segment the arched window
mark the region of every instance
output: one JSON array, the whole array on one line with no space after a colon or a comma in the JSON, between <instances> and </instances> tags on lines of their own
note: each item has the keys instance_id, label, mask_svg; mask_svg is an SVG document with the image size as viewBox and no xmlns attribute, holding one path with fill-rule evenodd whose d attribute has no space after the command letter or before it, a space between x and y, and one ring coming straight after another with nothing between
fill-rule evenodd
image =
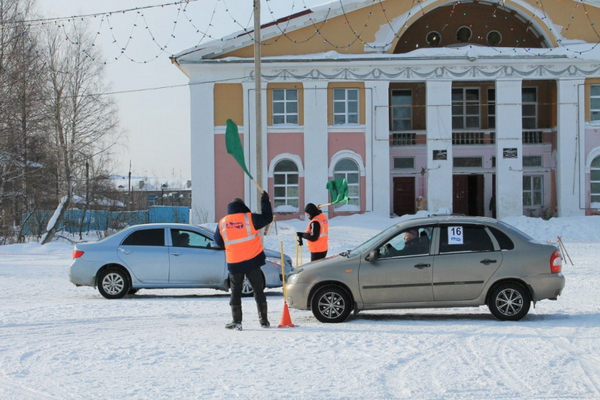
<instances>
[{"instance_id":1,"label":"arched window","mask_svg":"<svg viewBox=\"0 0 600 400\"><path fill-rule=\"evenodd\" d=\"M359 168L356 162L348 158L343 158L335 164L333 178L336 179L346 179L348 186L348 205L352 205L356 207L358 212L360 209L360 175ZM338 208L344 205L343 203L339 203L334 206Z\"/></svg>"},{"instance_id":2,"label":"arched window","mask_svg":"<svg viewBox=\"0 0 600 400\"><path fill-rule=\"evenodd\" d=\"M299 175L297 165L292 161L288 159L284 159L276 163L273 174L274 190L273 202L274 202L275 211L280 212L298 212L299 196Z\"/></svg>"},{"instance_id":3,"label":"arched window","mask_svg":"<svg viewBox=\"0 0 600 400\"><path fill-rule=\"evenodd\" d=\"M592 161L590 167L590 185L591 203L596 203L600 206L600 156L596 156Z\"/></svg>"}]
</instances>

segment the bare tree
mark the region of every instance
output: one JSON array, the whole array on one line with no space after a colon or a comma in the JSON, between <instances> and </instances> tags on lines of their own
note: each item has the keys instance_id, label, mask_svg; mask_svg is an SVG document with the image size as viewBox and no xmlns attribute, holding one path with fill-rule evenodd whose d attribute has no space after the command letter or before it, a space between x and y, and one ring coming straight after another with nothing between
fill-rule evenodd
<instances>
[{"instance_id":1,"label":"bare tree","mask_svg":"<svg viewBox=\"0 0 600 400\"><path fill-rule=\"evenodd\" d=\"M25 21L32 15L33 0L0 0L0 227L7 229L20 223L21 215L29 209L28 199L30 190L28 182L29 175L38 171L38 165L30 158L35 155L30 146L41 137L41 98L42 82L40 78L41 64L39 58L36 34Z\"/></svg>"},{"instance_id":2,"label":"bare tree","mask_svg":"<svg viewBox=\"0 0 600 400\"><path fill-rule=\"evenodd\" d=\"M45 62L48 78L46 111L49 124L49 132L53 137L52 150L56 156L57 186L56 199L60 205L48 225L48 232L43 237L41 242L46 243L51 240L71 203L75 192L85 190L83 183L86 182L86 163L107 153L114 143L113 135L117 128L116 105L110 97L105 95L107 88L103 80L103 65L94 60L99 59L96 48L92 46L93 36L85 30L81 23L75 22L68 28L52 26L48 27L44 36ZM64 34L66 30L69 40L65 40Z\"/></svg>"}]
</instances>

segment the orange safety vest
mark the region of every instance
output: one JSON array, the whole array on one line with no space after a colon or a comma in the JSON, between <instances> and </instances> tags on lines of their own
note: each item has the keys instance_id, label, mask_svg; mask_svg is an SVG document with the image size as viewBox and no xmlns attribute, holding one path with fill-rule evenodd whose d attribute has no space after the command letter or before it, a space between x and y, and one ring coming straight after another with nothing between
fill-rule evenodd
<instances>
[{"instance_id":1,"label":"orange safety vest","mask_svg":"<svg viewBox=\"0 0 600 400\"><path fill-rule=\"evenodd\" d=\"M220 230L225 246L226 263L237 263L249 260L263 252L262 237L259 230L255 229L251 221L251 213L238 213L234 214L230 214L221 219L219 226Z\"/></svg>"},{"instance_id":2,"label":"orange safety vest","mask_svg":"<svg viewBox=\"0 0 600 400\"><path fill-rule=\"evenodd\" d=\"M324 252L328 250L328 221L326 216L322 213L321 213L314 217L312 221L317 221L320 225L320 236L316 241L312 241L308 240L308 248L311 253L315 253ZM310 233L310 222L306 229L306 233Z\"/></svg>"}]
</instances>

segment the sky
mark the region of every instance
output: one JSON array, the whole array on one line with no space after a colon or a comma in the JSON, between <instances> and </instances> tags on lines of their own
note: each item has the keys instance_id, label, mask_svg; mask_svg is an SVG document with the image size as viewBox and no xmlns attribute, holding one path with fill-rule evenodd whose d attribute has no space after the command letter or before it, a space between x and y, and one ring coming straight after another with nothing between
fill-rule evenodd
<instances>
[{"instance_id":1,"label":"sky","mask_svg":"<svg viewBox=\"0 0 600 400\"><path fill-rule=\"evenodd\" d=\"M154 5L173 4L177 0L113 0L91 1L69 0L37 0L39 13L46 18L77 16L101 13L95 17L85 18L91 31L97 33L97 41L106 59L106 80L110 83L113 96L118 103L121 128L127 132L127 137L117 152L115 173L127 176L130 168L133 176L145 178L155 177L189 179L191 171L190 136L190 109L188 79L177 67L171 64L170 56L199 44L222 37L247 27L253 28L253 0L191 0L183 13L181 4L119 13L115 12ZM325 0L262 0L261 5L261 23L300 11L308 7L328 2ZM108 20L101 16L109 14Z\"/></svg>"},{"instance_id":2,"label":"sky","mask_svg":"<svg viewBox=\"0 0 600 400\"><path fill-rule=\"evenodd\" d=\"M207 289L140 290L137 295L118 300L105 300L94 287L76 287L67 280L73 245L61 240L42 246L35 242L0 247L0 398L19 400L62 399L385 399L600 399L600 273L597 260L600 249L600 216L544 220L524 217L503 219L539 240L555 241L561 235L572 263L562 263L567 285L557 301L539 301L521 322L500 322L493 318L486 307L408 310L363 311L342 324L319 324L310 311L288 310L294 328L276 328L283 318L283 298L281 289L267 289L271 329L260 328L253 298L243 298L244 330L240 332L223 329L230 318L228 293ZM359 244L381 230L403 218L384 218L369 213L330 219L331 253L338 253ZM266 247L278 249L283 242L285 252L294 258L295 232L305 228L306 220L280 221L265 239Z\"/></svg>"}]
</instances>

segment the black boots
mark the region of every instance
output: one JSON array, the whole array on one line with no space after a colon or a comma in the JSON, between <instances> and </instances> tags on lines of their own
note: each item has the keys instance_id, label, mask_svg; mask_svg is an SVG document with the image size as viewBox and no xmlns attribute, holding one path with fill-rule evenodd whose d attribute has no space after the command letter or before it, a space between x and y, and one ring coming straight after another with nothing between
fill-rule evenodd
<instances>
[{"instance_id":1,"label":"black boots","mask_svg":"<svg viewBox=\"0 0 600 400\"><path fill-rule=\"evenodd\" d=\"M231 306L232 318L232 322L226 324L224 328L229 329L241 331L242 329L242 306L240 305L233 305Z\"/></svg>"},{"instance_id":2,"label":"black boots","mask_svg":"<svg viewBox=\"0 0 600 400\"><path fill-rule=\"evenodd\" d=\"M257 303L257 307L259 318L259 322L260 320L261 327L266 328L270 327L270 324L268 320L268 316L267 311L268 311L267 302L263 302L265 303Z\"/></svg>"},{"instance_id":3,"label":"black boots","mask_svg":"<svg viewBox=\"0 0 600 400\"><path fill-rule=\"evenodd\" d=\"M226 324L225 327L227 329L242 331L242 305L231 305L232 318L232 322ZM262 303L257 303L257 307L259 319L262 328L267 328L271 326L268 320L268 313L267 302Z\"/></svg>"}]
</instances>

